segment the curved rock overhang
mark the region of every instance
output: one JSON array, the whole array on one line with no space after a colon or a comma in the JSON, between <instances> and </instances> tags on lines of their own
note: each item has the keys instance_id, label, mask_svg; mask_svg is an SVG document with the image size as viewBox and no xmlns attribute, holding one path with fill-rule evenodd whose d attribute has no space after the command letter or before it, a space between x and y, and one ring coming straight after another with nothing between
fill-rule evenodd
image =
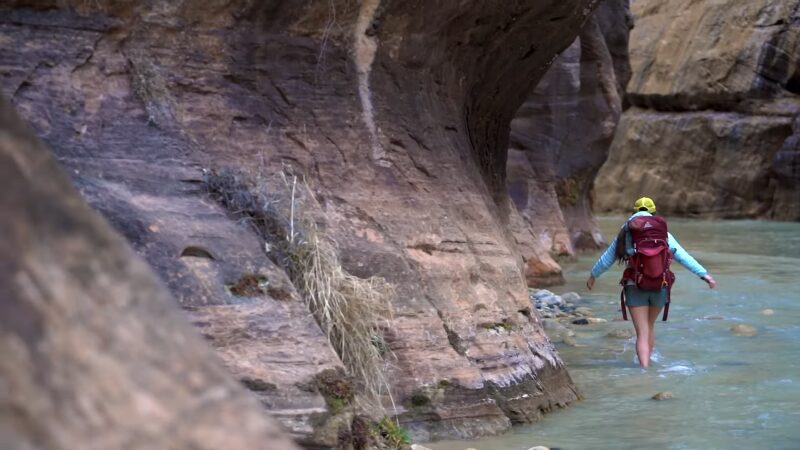
<instances>
[{"instance_id":1,"label":"curved rock overhang","mask_svg":"<svg viewBox=\"0 0 800 450\"><path fill-rule=\"evenodd\" d=\"M599 248L604 242L592 212L594 178L607 157L624 104L626 86L631 74L628 56L628 38L633 22L628 0L607 0L600 5L585 23L577 39L555 60L547 73L524 102L511 124L507 183L510 195L521 214L545 249L557 257L573 257L576 251ZM541 284L542 274L530 271L526 274L531 285Z\"/></svg>"},{"instance_id":2,"label":"curved rock overhang","mask_svg":"<svg viewBox=\"0 0 800 450\"><path fill-rule=\"evenodd\" d=\"M397 417L421 438L465 437L498 432L576 399L576 389L529 303L520 253L537 245L506 194L505 177L509 122L555 56L572 42L597 1L503 1L487 9L481 2L363 1L308 2L297 8L281 1L75 2L78 13L59 2L15 2L0 18L4 92L54 152L86 199L115 225L149 261L238 377L257 381L259 397L295 435L312 443L330 442L331 437L315 435L314 424L325 405L319 394L307 390L308 382L322 370L342 365L301 302L266 293L255 299L236 298L224 287L244 274L257 272L281 285L287 278L262 250L263 242L247 226L230 219L230 212L209 199L200 185L205 170L225 169L268 176L286 170L302 175L315 195L314 214L325 233L337 242L345 269L356 276L382 276L397 287L393 318L383 331L393 355L391 378ZM422 406L410 401L421 392L432 393Z\"/></svg>"}]
</instances>

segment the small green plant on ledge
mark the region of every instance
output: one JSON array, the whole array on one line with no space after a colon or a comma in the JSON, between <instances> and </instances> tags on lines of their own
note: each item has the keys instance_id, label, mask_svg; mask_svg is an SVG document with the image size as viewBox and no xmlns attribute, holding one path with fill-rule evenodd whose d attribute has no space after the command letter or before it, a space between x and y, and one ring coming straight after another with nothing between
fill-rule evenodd
<instances>
[{"instance_id":1,"label":"small green plant on ledge","mask_svg":"<svg viewBox=\"0 0 800 450\"><path fill-rule=\"evenodd\" d=\"M502 322L484 323L480 325L483 329L487 330L491 330L500 331L510 332L516 329L516 325L512 322L505 318Z\"/></svg>"},{"instance_id":2,"label":"small green plant on ledge","mask_svg":"<svg viewBox=\"0 0 800 450\"><path fill-rule=\"evenodd\" d=\"M268 279L263 275L251 273L248 273L241 276L236 282L225 285L226 289L233 295L240 297L255 297L266 293L269 285Z\"/></svg>"},{"instance_id":3,"label":"small green plant on ledge","mask_svg":"<svg viewBox=\"0 0 800 450\"><path fill-rule=\"evenodd\" d=\"M314 383L317 388L325 400L331 415L337 415L343 411L353 401L355 394L352 380L339 368L335 369L331 368L318 373L314 378Z\"/></svg>"},{"instance_id":4,"label":"small green plant on ledge","mask_svg":"<svg viewBox=\"0 0 800 450\"><path fill-rule=\"evenodd\" d=\"M391 450L404 450L410 448L411 440L407 430L402 427L390 418L385 416L379 421L372 424L372 432L378 442L384 442Z\"/></svg>"}]
</instances>

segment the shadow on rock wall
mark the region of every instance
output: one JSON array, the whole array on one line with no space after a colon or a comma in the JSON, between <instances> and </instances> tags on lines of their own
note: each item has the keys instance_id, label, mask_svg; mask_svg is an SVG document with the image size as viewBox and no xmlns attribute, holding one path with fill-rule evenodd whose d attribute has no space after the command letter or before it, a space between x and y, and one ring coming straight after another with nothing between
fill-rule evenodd
<instances>
[{"instance_id":1,"label":"shadow on rock wall","mask_svg":"<svg viewBox=\"0 0 800 450\"><path fill-rule=\"evenodd\" d=\"M606 159L623 106L624 89L631 75L627 52L629 31L633 25L627 0L611 0L602 3L584 25L577 39L554 62L548 72L525 101L512 122L507 184L510 195L525 221L544 249L557 256L574 256L577 249L598 249L604 242L592 214L594 176ZM525 272L531 285L542 284L534 265Z\"/></svg>"}]
</instances>

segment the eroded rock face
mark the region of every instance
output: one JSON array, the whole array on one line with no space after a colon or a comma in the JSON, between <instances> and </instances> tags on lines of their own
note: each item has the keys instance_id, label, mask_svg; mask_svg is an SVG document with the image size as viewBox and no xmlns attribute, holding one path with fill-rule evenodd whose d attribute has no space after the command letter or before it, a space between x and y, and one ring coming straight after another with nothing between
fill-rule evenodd
<instances>
[{"instance_id":1,"label":"eroded rock face","mask_svg":"<svg viewBox=\"0 0 800 450\"><path fill-rule=\"evenodd\" d=\"M559 256L573 256L576 249L594 249L604 243L591 212L593 178L606 158L622 108L624 87L630 77L630 68L627 54L628 34L632 21L627 0L611 0L602 3L585 24L577 40L556 59L551 68L524 103L512 122L508 167L508 187L511 198L545 250ZM528 272L529 284L541 284L534 273Z\"/></svg>"},{"instance_id":2,"label":"eroded rock face","mask_svg":"<svg viewBox=\"0 0 800 450\"><path fill-rule=\"evenodd\" d=\"M569 44L596 3L591 0L498 3L490 8L446 2L372 2L312 2L293 8L281 2L77 2L81 15L62 8L65 2L22 2L0 16L0 63L9 69L1 85L21 113L51 146L86 198L112 221L156 269L235 374L260 389L259 396L284 424L312 445L330 445L330 437L314 435L324 402L307 384L315 374L341 364L278 267L260 252L264 243L202 190L203 169L227 169L271 179L285 169L304 176L319 206L313 212L322 230L338 243L345 269L358 276L380 275L395 284L394 318L383 332L391 352L393 392L400 421L422 438L471 436L507 430L511 422L535 420L542 412L576 399L575 388L528 302L520 248L535 246L504 189L508 125L524 94L531 91L553 56ZM242 298L224 289L250 273L266 278L277 289ZM278 192L286 187L269 180L265 188Z\"/></svg>"},{"instance_id":3,"label":"eroded rock face","mask_svg":"<svg viewBox=\"0 0 800 450\"><path fill-rule=\"evenodd\" d=\"M665 2L644 0L632 4L637 26L631 36L631 57L633 76L628 87L628 98L635 107L624 114L608 160L596 180L597 204L601 210L628 210L634 199L642 195L653 196L661 212L690 215L708 215L726 217L761 217L800 220L796 138L790 138L793 122L800 112L798 58L800 51L800 21L798 17L799 2L747 1L716 3L673 0Z\"/></svg>"},{"instance_id":4,"label":"eroded rock face","mask_svg":"<svg viewBox=\"0 0 800 450\"><path fill-rule=\"evenodd\" d=\"M95 211L85 204L49 152L20 121L9 104L0 97L0 254L0 379L0 441L6 449L49 449L168 448L295 449L294 445L265 414L258 402L235 381L174 305L174 301L147 266Z\"/></svg>"}]
</instances>

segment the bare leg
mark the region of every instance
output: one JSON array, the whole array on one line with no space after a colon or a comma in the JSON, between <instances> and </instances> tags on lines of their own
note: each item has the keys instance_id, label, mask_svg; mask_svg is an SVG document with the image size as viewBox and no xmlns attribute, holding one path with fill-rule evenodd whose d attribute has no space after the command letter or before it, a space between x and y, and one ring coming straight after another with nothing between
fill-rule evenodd
<instances>
[{"instance_id":1,"label":"bare leg","mask_svg":"<svg viewBox=\"0 0 800 450\"><path fill-rule=\"evenodd\" d=\"M649 348L651 355L654 349L655 335L655 328L654 324L658 319L662 308L650 306L648 311L649 317L648 316L650 333L649 336Z\"/></svg>"},{"instance_id":2,"label":"bare leg","mask_svg":"<svg viewBox=\"0 0 800 450\"><path fill-rule=\"evenodd\" d=\"M637 336L636 341L636 349L641 367L645 368L649 367L651 347L651 324L649 318L649 306L638 306L636 307L629 307L630 314L634 325Z\"/></svg>"}]
</instances>

